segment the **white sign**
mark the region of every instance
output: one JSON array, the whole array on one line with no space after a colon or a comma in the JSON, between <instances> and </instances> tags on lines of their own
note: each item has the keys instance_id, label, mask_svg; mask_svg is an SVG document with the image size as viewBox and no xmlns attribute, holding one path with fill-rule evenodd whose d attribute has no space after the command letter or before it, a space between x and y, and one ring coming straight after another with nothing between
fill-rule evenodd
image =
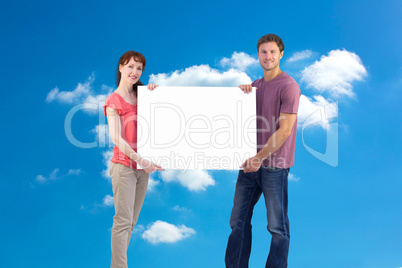
<instances>
[{"instance_id":1,"label":"white sign","mask_svg":"<svg viewBox=\"0 0 402 268\"><path fill-rule=\"evenodd\" d=\"M142 157L162 166L166 169L238 169L245 160L255 155L257 151L256 134L256 96L254 87L252 93L246 94L237 87L186 87L160 86L153 91L148 90L145 86L139 86L138 91L138 109L137 150Z\"/></svg>"}]
</instances>

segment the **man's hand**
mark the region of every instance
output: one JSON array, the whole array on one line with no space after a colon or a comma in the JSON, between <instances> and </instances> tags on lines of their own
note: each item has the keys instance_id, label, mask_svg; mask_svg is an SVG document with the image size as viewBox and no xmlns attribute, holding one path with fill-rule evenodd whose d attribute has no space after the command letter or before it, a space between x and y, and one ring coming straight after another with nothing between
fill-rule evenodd
<instances>
[{"instance_id":1,"label":"man's hand","mask_svg":"<svg viewBox=\"0 0 402 268\"><path fill-rule=\"evenodd\" d=\"M147 85L147 88L151 91L152 91L159 86L159 85L151 83Z\"/></svg>"},{"instance_id":2,"label":"man's hand","mask_svg":"<svg viewBox=\"0 0 402 268\"><path fill-rule=\"evenodd\" d=\"M256 156L255 156L246 160L240 167L241 168L245 167L244 168L244 173L253 172L254 172L258 171L262 163L262 159Z\"/></svg>"},{"instance_id":3,"label":"man's hand","mask_svg":"<svg viewBox=\"0 0 402 268\"><path fill-rule=\"evenodd\" d=\"M250 84L244 84L246 85L242 85L238 86L243 92L247 94L251 92L252 92L252 85Z\"/></svg>"}]
</instances>

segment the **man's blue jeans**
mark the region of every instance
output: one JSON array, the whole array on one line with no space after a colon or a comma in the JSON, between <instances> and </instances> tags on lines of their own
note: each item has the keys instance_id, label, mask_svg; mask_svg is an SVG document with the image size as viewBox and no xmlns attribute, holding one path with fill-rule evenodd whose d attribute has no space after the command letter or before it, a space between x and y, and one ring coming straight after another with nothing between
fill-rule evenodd
<instances>
[{"instance_id":1,"label":"man's blue jeans","mask_svg":"<svg viewBox=\"0 0 402 268\"><path fill-rule=\"evenodd\" d=\"M232 231L229 237L227 246L225 259L226 267L233 268L244 268L248 267L252 241L252 231L251 220L254 207L262 193L264 196L267 213L268 224L267 229L272 235L270 251L266 263L266 268L278 268L287 267L287 261L290 241L288 213L288 179L289 169L282 169L262 166L257 172L245 173L241 170L239 171L234 198L234 205L231 213L230 224Z\"/></svg>"}]
</instances>

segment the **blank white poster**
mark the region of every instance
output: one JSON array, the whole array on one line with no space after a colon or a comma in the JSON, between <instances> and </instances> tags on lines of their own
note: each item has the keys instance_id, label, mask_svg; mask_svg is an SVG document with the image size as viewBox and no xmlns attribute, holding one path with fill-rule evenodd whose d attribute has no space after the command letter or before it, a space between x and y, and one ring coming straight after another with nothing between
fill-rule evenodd
<instances>
[{"instance_id":1,"label":"blank white poster","mask_svg":"<svg viewBox=\"0 0 402 268\"><path fill-rule=\"evenodd\" d=\"M254 87L252 93L246 94L237 87L189 87L159 86L153 91L148 90L145 86L138 87L137 148L138 152L142 157L162 166L166 169L208 169L215 170L220 169L229 170L238 169L245 160L255 155L257 151L256 138L256 96Z\"/></svg>"}]
</instances>

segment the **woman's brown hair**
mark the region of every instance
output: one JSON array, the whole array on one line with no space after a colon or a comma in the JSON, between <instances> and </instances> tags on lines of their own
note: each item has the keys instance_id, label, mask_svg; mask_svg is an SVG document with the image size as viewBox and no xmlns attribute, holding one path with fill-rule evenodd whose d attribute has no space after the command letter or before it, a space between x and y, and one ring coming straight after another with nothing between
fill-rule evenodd
<instances>
[{"instance_id":1,"label":"woman's brown hair","mask_svg":"<svg viewBox=\"0 0 402 268\"><path fill-rule=\"evenodd\" d=\"M115 78L117 87L119 86L121 78L120 65L124 65L128 63L131 59L132 58L137 62L139 62L143 64L143 69L145 68L146 62L145 58L141 53L133 51L127 51L121 56L117 64L116 75L116 77ZM136 94L137 92L137 88L139 85L143 85L144 84L140 81L138 81L133 85L133 89Z\"/></svg>"}]
</instances>

